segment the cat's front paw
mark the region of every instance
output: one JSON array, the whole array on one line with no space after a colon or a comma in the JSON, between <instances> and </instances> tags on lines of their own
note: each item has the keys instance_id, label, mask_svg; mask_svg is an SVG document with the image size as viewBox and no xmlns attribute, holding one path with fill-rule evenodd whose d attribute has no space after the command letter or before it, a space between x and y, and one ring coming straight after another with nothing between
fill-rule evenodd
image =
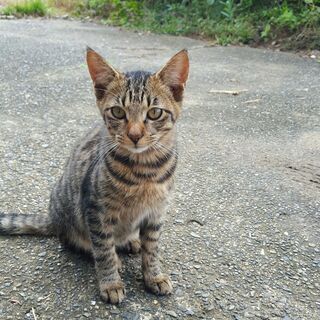
<instances>
[{"instance_id":1,"label":"cat's front paw","mask_svg":"<svg viewBox=\"0 0 320 320\"><path fill-rule=\"evenodd\" d=\"M101 282L99 288L100 286L100 294L103 300L112 304L117 304L121 303L125 296L125 292L124 285L122 281L114 281L112 282Z\"/></svg>"},{"instance_id":2,"label":"cat's front paw","mask_svg":"<svg viewBox=\"0 0 320 320\"><path fill-rule=\"evenodd\" d=\"M167 295L171 293L173 289L172 283L169 276L165 274L160 274L156 276L151 276L145 275L144 278L146 288L153 293L159 295Z\"/></svg>"}]
</instances>

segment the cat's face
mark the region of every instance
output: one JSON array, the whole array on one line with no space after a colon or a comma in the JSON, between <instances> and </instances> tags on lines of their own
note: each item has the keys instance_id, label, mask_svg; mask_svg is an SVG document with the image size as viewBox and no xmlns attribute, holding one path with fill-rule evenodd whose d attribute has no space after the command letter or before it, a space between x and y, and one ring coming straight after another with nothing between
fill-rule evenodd
<instances>
[{"instance_id":1,"label":"cat's face","mask_svg":"<svg viewBox=\"0 0 320 320\"><path fill-rule=\"evenodd\" d=\"M131 72L124 74L117 71L105 62L102 57L92 50L88 48L87 55L87 61L91 77L94 83L97 104L116 147L121 147L126 149L133 153L140 153L150 149L154 149L165 148L166 139L169 136L180 113L183 91L188 75L189 64L187 52L184 50L175 55L159 72L152 74L145 72Z\"/></svg>"}]
</instances>

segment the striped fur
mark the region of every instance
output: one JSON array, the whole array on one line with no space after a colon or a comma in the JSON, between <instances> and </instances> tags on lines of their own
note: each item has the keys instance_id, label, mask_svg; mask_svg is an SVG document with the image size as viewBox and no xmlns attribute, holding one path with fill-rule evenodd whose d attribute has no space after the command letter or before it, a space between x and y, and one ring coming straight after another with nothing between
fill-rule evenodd
<instances>
[{"instance_id":1,"label":"striped fur","mask_svg":"<svg viewBox=\"0 0 320 320\"><path fill-rule=\"evenodd\" d=\"M162 70L155 74L140 71L121 74L109 65L93 50L88 49L87 60L90 74L93 81L98 106L104 121L101 125L94 128L78 144L73 151L67 163L63 174L54 187L51 193L48 216L16 215L0 214L0 234L34 234L47 235L56 234L63 243L91 254L94 258L101 296L105 300L112 303L120 303L124 297L124 286L118 271L121 264L115 248L129 249L134 252L142 251L142 267L146 288L157 294L169 294L172 290L172 285L168 276L161 272L158 254L158 242L161 231L162 219L173 184L174 173L177 163L175 123L180 113L183 88L188 76L188 59L186 51L182 51L172 58ZM154 114L161 114L160 119L152 120L148 115L151 108L161 108ZM124 114L125 118L117 118L115 114Z\"/></svg>"},{"instance_id":2,"label":"striped fur","mask_svg":"<svg viewBox=\"0 0 320 320\"><path fill-rule=\"evenodd\" d=\"M21 234L30 235L45 235L49 236L54 234L54 230L50 217L45 215L43 216L39 215L23 214L18 214L14 213L10 214L0 213L0 234L11 235L17 235Z\"/></svg>"}]
</instances>

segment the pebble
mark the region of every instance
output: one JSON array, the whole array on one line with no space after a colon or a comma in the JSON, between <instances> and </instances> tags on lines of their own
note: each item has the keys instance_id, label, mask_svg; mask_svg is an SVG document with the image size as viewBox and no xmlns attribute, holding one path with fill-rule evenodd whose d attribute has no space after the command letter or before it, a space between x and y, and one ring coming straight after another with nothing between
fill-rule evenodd
<instances>
[{"instance_id":1,"label":"pebble","mask_svg":"<svg viewBox=\"0 0 320 320\"><path fill-rule=\"evenodd\" d=\"M127 312L125 312L122 314L123 320L139 320L141 318L139 314L137 313Z\"/></svg>"},{"instance_id":2,"label":"pebble","mask_svg":"<svg viewBox=\"0 0 320 320\"><path fill-rule=\"evenodd\" d=\"M38 254L39 257L43 257L46 256L46 252L42 252Z\"/></svg>"},{"instance_id":3,"label":"pebble","mask_svg":"<svg viewBox=\"0 0 320 320\"><path fill-rule=\"evenodd\" d=\"M166 314L170 315L172 317L176 318L179 316L176 314L177 313L171 310L167 311Z\"/></svg>"},{"instance_id":4,"label":"pebble","mask_svg":"<svg viewBox=\"0 0 320 320\"><path fill-rule=\"evenodd\" d=\"M210 305L206 307L206 309L207 311L211 311L215 308L214 305Z\"/></svg>"},{"instance_id":5,"label":"pebble","mask_svg":"<svg viewBox=\"0 0 320 320\"><path fill-rule=\"evenodd\" d=\"M244 314L245 319L246 318L253 318L254 316L252 313L246 312Z\"/></svg>"},{"instance_id":6,"label":"pebble","mask_svg":"<svg viewBox=\"0 0 320 320\"><path fill-rule=\"evenodd\" d=\"M194 311L190 308L186 308L185 314L186 313L188 315L194 315Z\"/></svg>"},{"instance_id":7,"label":"pebble","mask_svg":"<svg viewBox=\"0 0 320 320\"><path fill-rule=\"evenodd\" d=\"M190 235L195 238L201 238L200 235L197 234L193 232L191 232Z\"/></svg>"},{"instance_id":8,"label":"pebble","mask_svg":"<svg viewBox=\"0 0 320 320\"><path fill-rule=\"evenodd\" d=\"M112 314L116 314L114 315L119 314L120 314L120 311L116 309L112 309L114 310L110 310L111 315Z\"/></svg>"},{"instance_id":9,"label":"pebble","mask_svg":"<svg viewBox=\"0 0 320 320\"><path fill-rule=\"evenodd\" d=\"M175 292L175 295L178 296L183 296L184 293L183 290L182 290L178 288Z\"/></svg>"}]
</instances>

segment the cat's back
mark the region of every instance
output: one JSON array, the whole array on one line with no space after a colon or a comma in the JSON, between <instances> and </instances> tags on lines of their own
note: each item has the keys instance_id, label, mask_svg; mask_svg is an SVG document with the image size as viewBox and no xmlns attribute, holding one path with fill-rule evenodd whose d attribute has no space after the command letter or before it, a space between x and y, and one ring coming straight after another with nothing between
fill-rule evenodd
<instances>
[{"instance_id":1,"label":"cat's back","mask_svg":"<svg viewBox=\"0 0 320 320\"><path fill-rule=\"evenodd\" d=\"M63 170L62 174L54 186L51 193L51 202L56 202L65 203L65 206L70 207L77 203L79 199L82 181L87 174L89 170L92 170L96 164L99 156L98 152L100 147L104 128L103 124L97 123L84 134L77 142L72 150Z\"/></svg>"}]
</instances>

